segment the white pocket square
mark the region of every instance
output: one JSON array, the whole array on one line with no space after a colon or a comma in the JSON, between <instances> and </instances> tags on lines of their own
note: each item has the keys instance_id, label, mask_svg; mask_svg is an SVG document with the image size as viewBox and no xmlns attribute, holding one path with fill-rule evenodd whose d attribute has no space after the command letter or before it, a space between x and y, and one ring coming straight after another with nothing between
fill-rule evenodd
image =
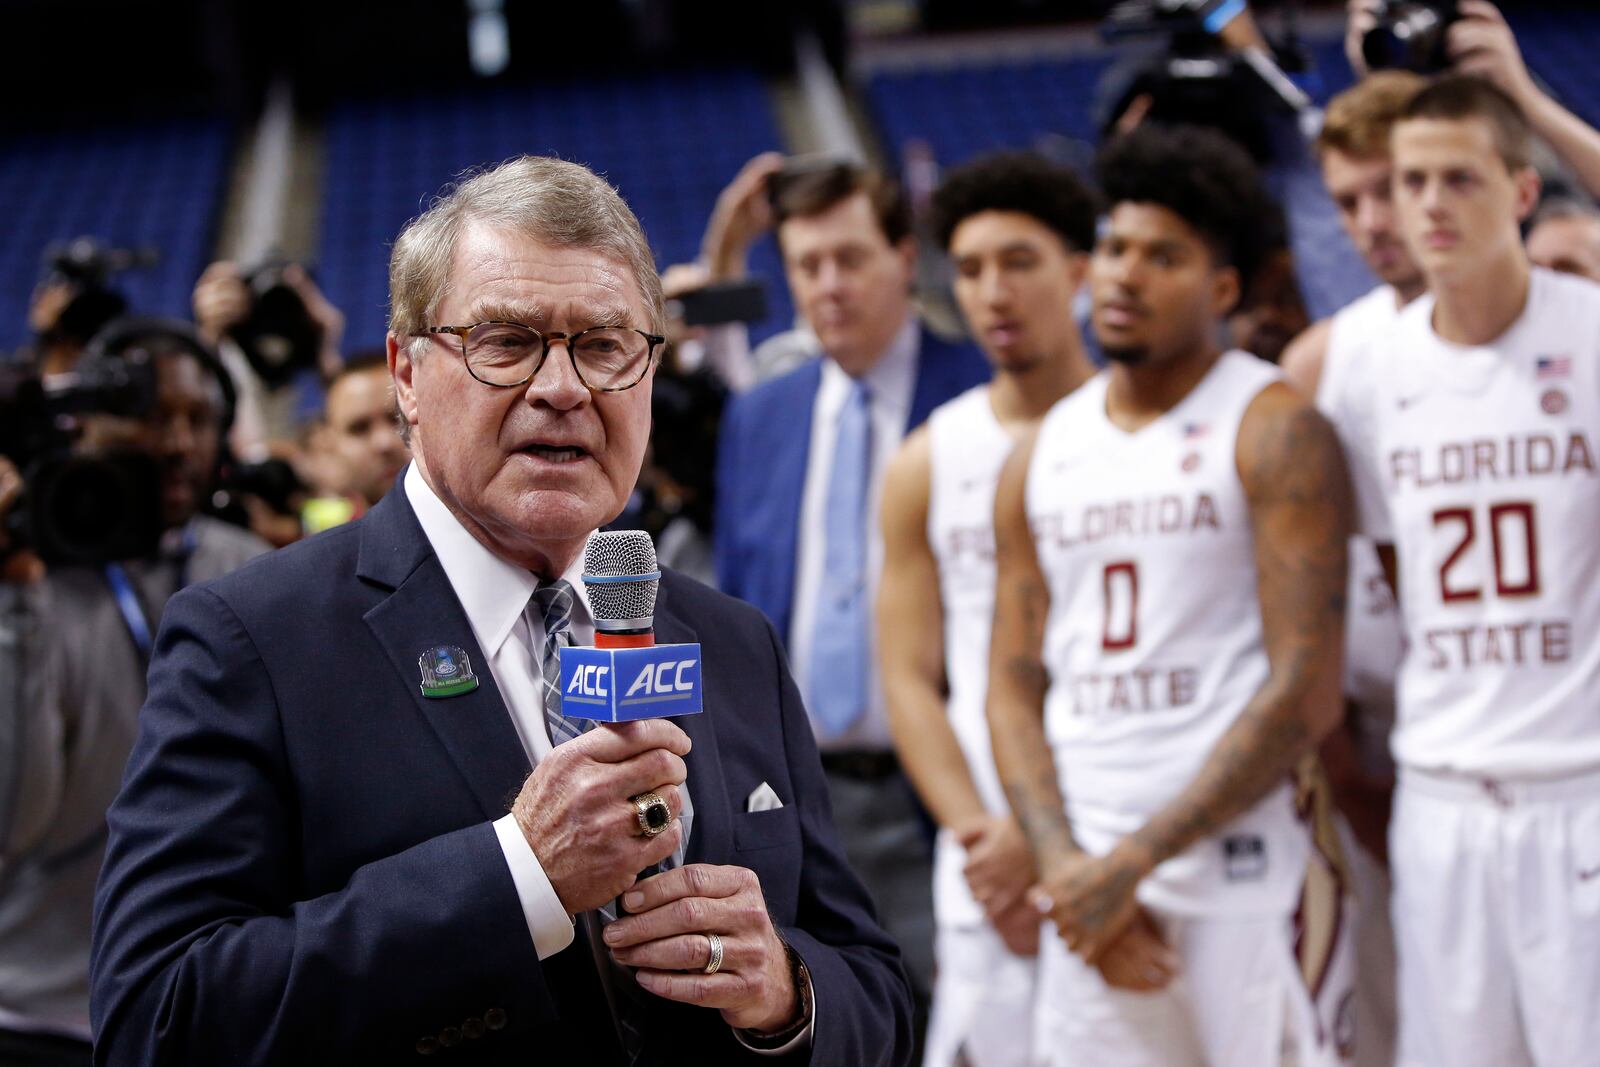
<instances>
[{"instance_id":1,"label":"white pocket square","mask_svg":"<svg viewBox=\"0 0 1600 1067\"><path fill-rule=\"evenodd\" d=\"M777 809L785 806L769 783L764 782L751 793L747 800L746 812L756 812Z\"/></svg>"}]
</instances>

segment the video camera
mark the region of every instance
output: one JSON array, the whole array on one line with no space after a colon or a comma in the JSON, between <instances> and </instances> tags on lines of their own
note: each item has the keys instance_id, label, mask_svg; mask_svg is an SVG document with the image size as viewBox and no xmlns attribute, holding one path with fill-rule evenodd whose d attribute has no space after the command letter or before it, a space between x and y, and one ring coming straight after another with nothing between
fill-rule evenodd
<instances>
[{"instance_id":1,"label":"video camera","mask_svg":"<svg viewBox=\"0 0 1600 1067\"><path fill-rule=\"evenodd\" d=\"M244 281L250 293L251 307L247 317L228 331L256 373L270 389L287 383L298 371L315 366L322 337L321 327L313 320L301 296L285 279L284 273L290 263L279 260L269 260L247 273Z\"/></svg>"},{"instance_id":2,"label":"video camera","mask_svg":"<svg viewBox=\"0 0 1600 1067\"><path fill-rule=\"evenodd\" d=\"M1214 35L1233 17L1238 14L1243 5L1237 0L1126 0L1111 7L1100 29L1102 36L1109 41L1153 34L1199 34Z\"/></svg>"},{"instance_id":3,"label":"video camera","mask_svg":"<svg viewBox=\"0 0 1600 1067\"><path fill-rule=\"evenodd\" d=\"M71 373L41 377L30 367L0 364L0 453L11 459L23 474L25 487L22 499L5 520L12 546L32 548L47 564L92 564L147 555L155 551L162 531L160 504L161 474L155 457L132 449L91 455L75 452L75 419L92 413L144 419L154 406L156 391L154 367L140 352L126 356L84 355Z\"/></svg>"},{"instance_id":4,"label":"video camera","mask_svg":"<svg viewBox=\"0 0 1600 1067\"><path fill-rule=\"evenodd\" d=\"M1362 55L1369 69L1400 69L1430 75L1448 69L1451 64L1446 49L1447 30L1459 17L1456 0L1385 0L1377 14L1377 24L1364 35L1361 42Z\"/></svg>"},{"instance_id":5,"label":"video camera","mask_svg":"<svg viewBox=\"0 0 1600 1067\"><path fill-rule=\"evenodd\" d=\"M1121 115L1138 97L1149 97L1148 120L1171 125L1196 125L1216 129L1245 148L1259 164L1266 164L1273 156L1273 134L1265 117L1274 112L1302 119L1311 105L1306 95L1285 76L1284 69L1302 70L1304 59L1292 29L1283 42L1274 42L1272 57L1253 49L1231 50L1217 37L1222 28L1246 9L1242 0L1127 0L1111 7L1099 29L1108 44L1144 38L1165 39L1166 47L1124 69L1125 82L1113 96L1102 101L1099 118L1102 136L1111 136Z\"/></svg>"},{"instance_id":6,"label":"video camera","mask_svg":"<svg viewBox=\"0 0 1600 1067\"><path fill-rule=\"evenodd\" d=\"M84 345L108 323L127 311L127 299L110 287L110 276L124 271L153 265L159 257L153 249L129 249L110 247L91 237L84 236L48 247L44 254L41 287L67 286L73 294L48 331Z\"/></svg>"}]
</instances>

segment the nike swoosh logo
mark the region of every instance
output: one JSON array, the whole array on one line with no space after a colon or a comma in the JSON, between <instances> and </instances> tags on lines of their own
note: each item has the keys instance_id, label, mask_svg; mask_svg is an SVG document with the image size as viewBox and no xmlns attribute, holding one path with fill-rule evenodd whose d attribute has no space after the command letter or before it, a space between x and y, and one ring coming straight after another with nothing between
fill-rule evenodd
<instances>
[{"instance_id":1,"label":"nike swoosh logo","mask_svg":"<svg viewBox=\"0 0 1600 1067\"><path fill-rule=\"evenodd\" d=\"M1587 882L1600 876L1600 866L1586 870L1580 870L1578 873L1578 880Z\"/></svg>"},{"instance_id":2,"label":"nike swoosh logo","mask_svg":"<svg viewBox=\"0 0 1600 1067\"><path fill-rule=\"evenodd\" d=\"M1403 396L1398 398L1397 405L1400 410L1405 410L1420 402L1425 398L1425 394L1415 394L1417 395Z\"/></svg>"}]
</instances>

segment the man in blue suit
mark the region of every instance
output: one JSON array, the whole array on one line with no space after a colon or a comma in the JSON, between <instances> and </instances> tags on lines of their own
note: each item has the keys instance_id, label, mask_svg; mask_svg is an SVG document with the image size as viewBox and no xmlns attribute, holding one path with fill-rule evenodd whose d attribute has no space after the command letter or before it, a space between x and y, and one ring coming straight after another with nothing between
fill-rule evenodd
<instances>
[{"instance_id":1,"label":"man in blue suit","mask_svg":"<svg viewBox=\"0 0 1600 1067\"><path fill-rule=\"evenodd\" d=\"M932 976L931 833L894 755L872 642L871 611L883 552L876 509L884 468L905 433L921 424L933 408L988 378L988 366L973 347L943 342L918 322L911 298L916 252L907 205L898 186L862 168L842 164L777 173L769 178L779 241L794 302L818 341L822 356L737 398L726 414L719 446L716 546L719 586L764 610L783 638L820 747L836 821L848 857L871 891L886 929L900 942L917 993L920 1023Z\"/></svg>"},{"instance_id":2,"label":"man in blue suit","mask_svg":"<svg viewBox=\"0 0 1600 1067\"><path fill-rule=\"evenodd\" d=\"M813 739L772 629L750 608L671 573L663 577L655 622L662 641L702 643L705 714L587 731L563 714L553 672L560 645L593 640L580 559L587 535L619 512L638 474L649 430L650 386L663 315L659 283L639 224L612 189L584 168L556 160L521 158L469 180L405 228L392 252L390 366L414 461L395 488L367 517L174 598L162 623L136 745L112 813L91 961L97 1064L398 1063L431 1056L478 1064L726 1063L776 1056L821 1064L904 1064L912 1049L910 996L902 967L836 841Z\"/></svg>"}]
</instances>

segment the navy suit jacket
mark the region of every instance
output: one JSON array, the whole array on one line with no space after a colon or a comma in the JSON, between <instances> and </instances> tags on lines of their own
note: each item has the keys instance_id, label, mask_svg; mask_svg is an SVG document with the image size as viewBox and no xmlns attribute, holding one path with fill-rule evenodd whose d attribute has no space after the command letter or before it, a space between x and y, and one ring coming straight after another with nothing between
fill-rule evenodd
<instances>
[{"instance_id":1,"label":"navy suit jacket","mask_svg":"<svg viewBox=\"0 0 1600 1067\"><path fill-rule=\"evenodd\" d=\"M785 375L764 383L732 401L725 415L718 447L715 542L718 583L722 590L757 606L771 619L786 642L790 637L801 511L816 396L821 380L821 360L812 360ZM934 408L990 378L991 367L971 345L946 343L924 327L920 331L912 402L905 431L909 432L924 422Z\"/></svg>"},{"instance_id":2,"label":"navy suit jacket","mask_svg":"<svg viewBox=\"0 0 1600 1067\"><path fill-rule=\"evenodd\" d=\"M175 596L163 616L136 743L109 820L110 840L97 894L91 992L97 1063L198 1065L419 1063L418 1040L451 1029L473 1033L434 1058L470 1064L616 1064L617 1041L581 923L572 946L540 962L491 822L506 813L530 766L468 621L403 492L395 490L366 517ZM656 619L660 641L702 643L706 712L677 720L694 741L686 763L696 814L686 860L744 866L757 872L776 925L810 968L816 996L814 1064L891 1064L910 1056L911 997L896 947L874 922L868 897L838 847L811 731L771 627L748 607L670 571L663 578ZM642 995L651 1006L646 1042L658 1063L755 1061L716 1012ZM465 649L482 685L448 700L421 697L418 655L446 643ZM766 781L784 806L751 814L745 800Z\"/></svg>"}]
</instances>

